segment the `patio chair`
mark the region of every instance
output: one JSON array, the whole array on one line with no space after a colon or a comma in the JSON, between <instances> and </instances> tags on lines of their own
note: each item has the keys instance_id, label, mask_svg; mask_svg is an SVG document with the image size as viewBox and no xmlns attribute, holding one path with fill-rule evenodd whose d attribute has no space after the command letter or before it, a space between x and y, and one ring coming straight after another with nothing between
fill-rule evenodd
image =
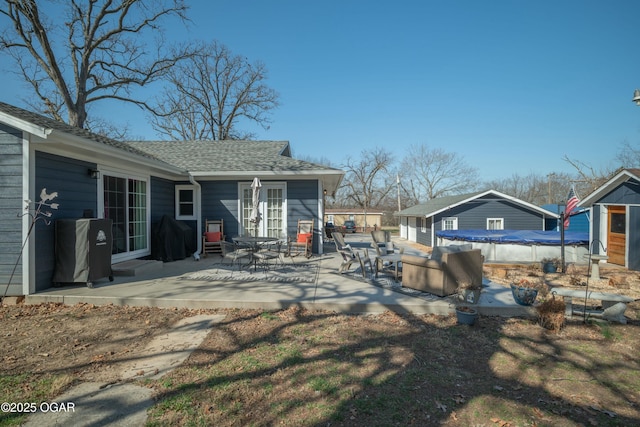
<instances>
[{"instance_id":1,"label":"patio chair","mask_svg":"<svg viewBox=\"0 0 640 427\"><path fill-rule=\"evenodd\" d=\"M391 239L390 231L380 230L376 230L371 232L371 236L373 241L371 246L377 250L379 248L388 253L392 252L396 249Z\"/></svg>"},{"instance_id":2,"label":"patio chair","mask_svg":"<svg viewBox=\"0 0 640 427\"><path fill-rule=\"evenodd\" d=\"M350 245L346 244L343 237L341 233L334 233L334 244L335 242L337 252L342 256L342 262L338 271L341 273L345 273L349 269L351 265L356 259L356 255Z\"/></svg>"},{"instance_id":3,"label":"patio chair","mask_svg":"<svg viewBox=\"0 0 640 427\"><path fill-rule=\"evenodd\" d=\"M245 265L249 265L251 261L252 253L251 249L248 247L243 247L238 244L239 243L223 241L221 242L222 254L222 264L226 258L227 259L231 260L231 268L236 264L238 265L238 270L240 270L242 266L241 259L245 258L249 259Z\"/></svg>"},{"instance_id":4,"label":"patio chair","mask_svg":"<svg viewBox=\"0 0 640 427\"><path fill-rule=\"evenodd\" d=\"M205 258L210 253L217 253L223 255L223 243L225 240L223 224L223 219L219 220L205 220L205 231L203 237L202 250L202 254Z\"/></svg>"},{"instance_id":5,"label":"patio chair","mask_svg":"<svg viewBox=\"0 0 640 427\"><path fill-rule=\"evenodd\" d=\"M367 265L369 266L369 270L372 274L374 271L371 258L370 259L368 249L365 248L363 252L365 253L361 257L360 253L356 253L356 258L360 264L362 276L366 279L367 277L367 273L366 269Z\"/></svg>"},{"instance_id":6,"label":"patio chair","mask_svg":"<svg viewBox=\"0 0 640 427\"><path fill-rule=\"evenodd\" d=\"M270 242L262 246L260 250L253 255L261 266L263 267L265 271L271 268L277 268L279 264L280 266L284 266L284 256L282 247L283 245L283 241L279 240L274 242Z\"/></svg>"},{"instance_id":7,"label":"patio chair","mask_svg":"<svg viewBox=\"0 0 640 427\"><path fill-rule=\"evenodd\" d=\"M312 244L314 227L314 220L299 220L298 225L296 239L294 240L289 239L287 244L288 252L288 256L292 257L301 254L308 258L312 256Z\"/></svg>"}]
</instances>

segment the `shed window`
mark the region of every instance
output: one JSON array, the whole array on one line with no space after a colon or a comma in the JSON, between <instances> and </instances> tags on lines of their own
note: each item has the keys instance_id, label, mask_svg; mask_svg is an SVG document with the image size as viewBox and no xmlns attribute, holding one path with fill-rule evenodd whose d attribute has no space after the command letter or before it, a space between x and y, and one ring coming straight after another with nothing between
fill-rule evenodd
<instances>
[{"instance_id":1,"label":"shed window","mask_svg":"<svg viewBox=\"0 0 640 427\"><path fill-rule=\"evenodd\" d=\"M458 228L458 218L456 217L446 217L442 219L442 230L457 230Z\"/></svg>"},{"instance_id":2,"label":"shed window","mask_svg":"<svg viewBox=\"0 0 640 427\"><path fill-rule=\"evenodd\" d=\"M487 218L487 230L503 230L504 228L504 219L502 218Z\"/></svg>"}]
</instances>

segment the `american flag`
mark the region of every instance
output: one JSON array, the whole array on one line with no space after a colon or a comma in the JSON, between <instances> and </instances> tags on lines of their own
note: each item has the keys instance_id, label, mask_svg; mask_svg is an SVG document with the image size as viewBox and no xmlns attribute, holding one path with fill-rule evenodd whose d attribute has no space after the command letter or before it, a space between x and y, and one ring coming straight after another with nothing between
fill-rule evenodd
<instances>
[{"instance_id":1,"label":"american flag","mask_svg":"<svg viewBox=\"0 0 640 427\"><path fill-rule=\"evenodd\" d=\"M571 211L576 207L579 202L579 200L576 194L573 185L568 194L567 198L567 202L565 210L564 223L563 225L565 230L569 227Z\"/></svg>"}]
</instances>

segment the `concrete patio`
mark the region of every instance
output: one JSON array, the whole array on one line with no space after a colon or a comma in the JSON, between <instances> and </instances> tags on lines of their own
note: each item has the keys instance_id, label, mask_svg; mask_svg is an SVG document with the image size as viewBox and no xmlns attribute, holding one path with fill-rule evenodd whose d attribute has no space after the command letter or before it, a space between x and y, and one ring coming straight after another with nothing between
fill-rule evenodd
<instances>
[{"instance_id":1,"label":"concrete patio","mask_svg":"<svg viewBox=\"0 0 640 427\"><path fill-rule=\"evenodd\" d=\"M310 258L294 257L295 268L317 272L311 281L276 281L269 277L271 272L258 269L250 276L250 280L235 279L232 272L226 280L213 280L205 275L199 280L196 273L220 268L221 257L215 255L196 261L192 258L166 263L131 263L127 266L119 266L121 274L136 274L132 275L116 275L112 283L106 278L95 282L92 289L82 285L51 288L26 297L26 303L58 302L68 304L81 303L190 308L235 308L273 310L296 306L312 310L326 310L344 313L379 313L387 310L402 313L447 315L454 312L454 297L441 298L430 294L416 293L411 290L379 286L371 279L366 280L358 273L338 274L340 260L331 243L326 245L327 253ZM486 281L477 307L481 315L502 316L529 316L533 314L531 307L520 306L515 303L509 289ZM347 241L355 250L369 247L371 241L368 235L355 234L347 237ZM405 253L420 253L402 239L394 238L396 246L405 248ZM355 262L351 270L358 268ZM286 258L287 266L292 259Z\"/></svg>"}]
</instances>

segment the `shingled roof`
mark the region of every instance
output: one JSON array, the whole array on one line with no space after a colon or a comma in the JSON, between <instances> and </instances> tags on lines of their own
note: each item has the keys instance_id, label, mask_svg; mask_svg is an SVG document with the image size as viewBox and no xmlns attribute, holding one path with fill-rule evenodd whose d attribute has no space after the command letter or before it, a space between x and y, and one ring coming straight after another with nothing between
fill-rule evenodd
<instances>
[{"instance_id":1,"label":"shingled roof","mask_svg":"<svg viewBox=\"0 0 640 427\"><path fill-rule=\"evenodd\" d=\"M441 210L450 206L458 204L466 200L475 198L477 196L484 193L483 191L472 193L440 197L432 199L427 202L412 206L396 213L395 216L424 216L428 217Z\"/></svg>"},{"instance_id":2,"label":"shingled roof","mask_svg":"<svg viewBox=\"0 0 640 427\"><path fill-rule=\"evenodd\" d=\"M124 152L141 156L148 159L160 162L179 169L200 175L214 175L222 173L265 172L277 174L302 174L306 173L329 174L343 173L341 170L292 158L288 141L241 141L237 140L215 141L120 141L96 134L12 105L0 102L0 112L32 126L40 128L44 134L61 133L72 135L91 141L115 148Z\"/></svg>"},{"instance_id":3,"label":"shingled roof","mask_svg":"<svg viewBox=\"0 0 640 427\"><path fill-rule=\"evenodd\" d=\"M226 172L335 172L339 169L295 159L290 156L290 150L288 141L260 141L226 140L224 141L144 141L126 142L133 147L153 155L172 165L189 170L192 173L200 174Z\"/></svg>"},{"instance_id":4,"label":"shingled roof","mask_svg":"<svg viewBox=\"0 0 640 427\"><path fill-rule=\"evenodd\" d=\"M436 214L451 208L471 201L482 197L493 196L502 199L509 200L514 203L524 206L532 210L540 212L551 217L558 218L557 214L519 199L493 190L482 191L457 195L447 196L432 199L427 202L410 207L399 212L394 213L395 216L424 217L430 217Z\"/></svg>"},{"instance_id":5,"label":"shingled roof","mask_svg":"<svg viewBox=\"0 0 640 427\"><path fill-rule=\"evenodd\" d=\"M129 153L139 155L154 160L160 160L152 154L144 151L139 150L132 146L122 142L107 137L102 135L96 134L84 129L72 126L27 110L4 103L0 101L0 112L49 131L55 131L73 135L119 149Z\"/></svg>"}]
</instances>

